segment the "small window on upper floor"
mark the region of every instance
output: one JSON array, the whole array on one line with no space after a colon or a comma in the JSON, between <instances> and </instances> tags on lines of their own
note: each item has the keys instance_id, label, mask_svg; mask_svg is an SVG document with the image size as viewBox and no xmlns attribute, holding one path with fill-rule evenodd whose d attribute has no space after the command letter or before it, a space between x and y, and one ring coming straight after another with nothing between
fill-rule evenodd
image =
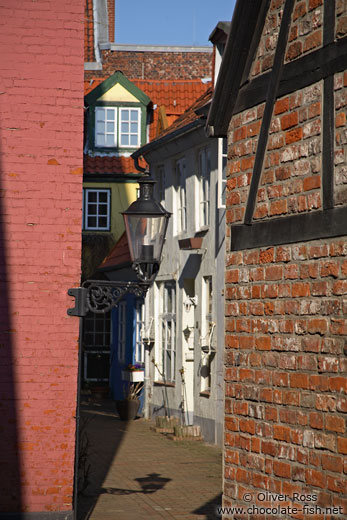
<instances>
[{"instance_id":1,"label":"small window on upper floor","mask_svg":"<svg viewBox=\"0 0 347 520\"><path fill-rule=\"evenodd\" d=\"M89 230L106 231L110 230L110 189L91 189L84 189L83 226L84 230Z\"/></svg>"},{"instance_id":2,"label":"small window on upper floor","mask_svg":"<svg viewBox=\"0 0 347 520\"><path fill-rule=\"evenodd\" d=\"M101 107L97 106L95 109L95 147L100 148L136 148L140 146L141 142L141 109L134 107Z\"/></svg>"},{"instance_id":3,"label":"small window on upper floor","mask_svg":"<svg viewBox=\"0 0 347 520\"><path fill-rule=\"evenodd\" d=\"M156 197L159 202L165 202L165 169L164 165L161 165L157 167L156 172L156 176L155 180L157 181L155 188Z\"/></svg>"},{"instance_id":4,"label":"small window on upper floor","mask_svg":"<svg viewBox=\"0 0 347 520\"><path fill-rule=\"evenodd\" d=\"M126 154L131 153L146 142L146 124L148 107L151 101L149 97L121 72L117 71L94 88L85 96L85 105L88 109L87 125L88 131L88 141L87 146L88 152L101 153L113 153Z\"/></svg>"},{"instance_id":5,"label":"small window on upper floor","mask_svg":"<svg viewBox=\"0 0 347 520\"><path fill-rule=\"evenodd\" d=\"M184 157L176 162L175 167L176 179L175 202L175 207L176 211L175 234L184 233L187 229L187 218L186 195L186 161Z\"/></svg>"},{"instance_id":6,"label":"small window on upper floor","mask_svg":"<svg viewBox=\"0 0 347 520\"><path fill-rule=\"evenodd\" d=\"M221 210L226 207L226 187L227 179L226 181L227 159L227 138L222 138L224 139L219 139L218 148L218 206Z\"/></svg>"},{"instance_id":7,"label":"small window on upper floor","mask_svg":"<svg viewBox=\"0 0 347 520\"><path fill-rule=\"evenodd\" d=\"M198 215L199 229L210 225L210 181L211 167L210 148L206 147L199 151L199 182L198 205Z\"/></svg>"}]
</instances>

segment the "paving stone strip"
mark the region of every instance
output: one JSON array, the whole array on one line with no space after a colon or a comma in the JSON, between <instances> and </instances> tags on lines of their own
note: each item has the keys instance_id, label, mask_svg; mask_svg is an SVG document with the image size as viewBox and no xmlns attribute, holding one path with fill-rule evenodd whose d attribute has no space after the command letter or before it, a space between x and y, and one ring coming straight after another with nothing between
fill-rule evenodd
<instances>
[{"instance_id":1,"label":"paving stone strip","mask_svg":"<svg viewBox=\"0 0 347 520\"><path fill-rule=\"evenodd\" d=\"M220 448L196 441L175 441L168 439L165 435L152 431L153 422L140 419L127 423L120 421L113 409L113 404L107 401L84 406L81 414L84 434L88 441L87 467L89 467L86 478L87 487L79 499L78 520L138 520L142 519L217 520L216 507L221 505L222 475L222 457Z\"/></svg>"}]
</instances>

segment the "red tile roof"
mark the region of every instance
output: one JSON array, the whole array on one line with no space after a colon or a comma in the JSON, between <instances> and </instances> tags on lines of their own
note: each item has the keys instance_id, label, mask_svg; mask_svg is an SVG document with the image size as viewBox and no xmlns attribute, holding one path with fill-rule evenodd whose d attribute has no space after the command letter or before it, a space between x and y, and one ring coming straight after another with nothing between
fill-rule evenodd
<instances>
[{"instance_id":1,"label":"red tile roof","mask_svg":"<svg viewBox=\"0 0 347 520\"><path fill-rule=\"evenodd\" d=\"M213 89L211 85L191 106L187 108L187 109L180 117L176 119L173 124L166 129L156 138L151 141L155 141L161 139L163 136L168 135L176 131L201 118L202 116L195 112L200 109L210 102L212 98Z\"/></svg>"},{"instance_id":2,"label":"red tile roof","mask_svg":"<svg viewBox=\"0 0 347 520\"><path fill-rule=\"evenodd\" d=\"M124 232L109 254L105 258L100 265L99 268L108 268L117 267L131 262L130 252L128 243L126 233Z\"/></svg>"},{"instance_id":3,"label":"red tile roof","mask_svg":"<svg viewBox=\"0 0 347 520\"><path fill-rule=\"evenodd\" d=\"M85 0L85 10L84 33L84 62L95 62L94 47L94 36L93 13L93 0Z\"/></svg>"},{"instance_id":4,"label":"red tile roof","mask_svg":"<svg viewBox=\"0 0 347 520\"><path fill-rule=\"evenodd\" d=\"M134 165L134 160L130 157L99 156L89 156L85 154L84 157L84 173L139 173L136 169ZM146 167L146 163L139 161L140 166Z\"/></svg>"},{"instance_id":5,"label":"red tile roof","mask_svg":"<svg viewBox=\"0 0 347 520\"><path fill-rule=\"evenodd\" d=\"M170 125L180 118L190 106L194 103L196 99L206 92L206 84L201 82L201 80L175 80L171 81L161 80L145 80L131 79L131 81L147 95L151 99L153 107L153 119L150 124L149 137L150 141L156 138L158 125L159 107L164 107L166 114L168 124ZM136 172L132 158L120 157L91 157L85 154L84 159L84 169L85 173L129 173ZM91 81L85 81L85 96L107 78L96 78Z\"/></svg>"}]
</instances>

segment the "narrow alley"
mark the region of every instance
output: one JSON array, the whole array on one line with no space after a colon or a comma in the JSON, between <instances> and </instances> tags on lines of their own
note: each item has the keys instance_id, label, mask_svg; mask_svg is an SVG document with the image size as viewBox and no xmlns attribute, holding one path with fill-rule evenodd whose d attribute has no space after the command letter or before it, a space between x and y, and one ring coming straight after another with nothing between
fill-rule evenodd
<instances>
[{"instance_id":1,"label":"narrow alley","mask_svg":"<svg viewBox=\"0 0 347 520\"><path fill-rule=\"evenodd\" d=\"M82 406L81 417L82 428L80 470L80 489L84 491L79 496L78 520L125 520L152 519L209 520L221 518L216 514L216 508L221 505L222 473L222 458L220 448L197 441L174 441L152 430L153 422L142 419L126 422L121 421L116 414L113 401L101 401Z\"/></svg>"}]
</instances>

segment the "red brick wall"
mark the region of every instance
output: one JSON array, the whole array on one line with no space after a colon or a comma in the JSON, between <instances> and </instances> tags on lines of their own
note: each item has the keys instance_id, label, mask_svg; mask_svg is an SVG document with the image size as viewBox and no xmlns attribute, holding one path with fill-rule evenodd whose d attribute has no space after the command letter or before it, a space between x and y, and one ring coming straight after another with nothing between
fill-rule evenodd
<instances>
[{"instance_id":1,"label":"red brick wall","mask_svg":"<svg viewBox=\"0 0 347 520\"><path fill-rule=\"evenodd\" d=\"M69 318L66 313L72 302L67 295L68 287L79 286L81 246L83 95L83 1L61 1L41 0L37 2L0 0L1 41L0 46L1 77L0 82L0 258L0 397L1 421L0 444L0 512L72 510L77 361L78 320Z\"/></svg>"},{"instance_id":2,"label":"red brick wall","mask_svg":"<svg viewBox=\"0 0 347 520\"><path fill-rule=\"evenodd\" d=\"M106 74L112 74L118 70L122 71L129 79L165 79L169 80L180 79L198 79L212 76L212 52L159 52L113 51L103 51L103 70L99 72L94 71L86 72L86 80L99 76L102 77Z\"/></svg>"},{"instance_id":3,"label":"red brick wall","mask_svg":"<svg viewBox=\"0 0 347 520\"><path fill-rule=\"evenodd\" d=\"M347 323L347 236L334 239L325 239L266 248L258 248L229 253L226 260L226 287L225 454L224 495L226 504L245 506L244 495L250 492L254 504L258 496L258 505L277 506L282 503L264 500L263 490L293 497L293 493L314 494L318 497L314 504L320 507L341 506L347 515L346 482L347 465L346 414L347 410L346 347ZM323 82L319 82L277 100L274 107L263 168L258 189L254 220L261 221L322 210L322 166ZM232 233L232 224L243 222L264 108L264 103L234 115L229 128L227 199L227 237ZM322 26L324 19L324 6L322 0L299 0L295 3L286 54L287 61L291 61L322 46ZM335 124L334 155L334 207L347 205L346 138L347 74L339 73L334 76ZM251 74L255 77L271 69L283 7L285 0L273 0ZM336 36L340 39L346 32L346 5L336 0ZM285 504L296 505L289 497ZM291 515L296 518L309 518L304 515Z\"/></svg>"}]
</instances>

